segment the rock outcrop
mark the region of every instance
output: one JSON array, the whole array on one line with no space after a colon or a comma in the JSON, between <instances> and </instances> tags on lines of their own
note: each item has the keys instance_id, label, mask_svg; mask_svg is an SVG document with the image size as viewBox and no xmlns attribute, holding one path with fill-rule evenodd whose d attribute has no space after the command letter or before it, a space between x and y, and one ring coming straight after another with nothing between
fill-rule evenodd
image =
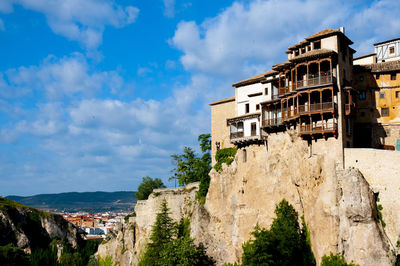
<instances>
[{"instance_id":1,"label":"rock outcrop","mask_svg":"<svg viewBox=\"0 0 400 266\"><path fill-rule=\"evenodd\" d=\"M78 231L78 228L65 220L59 215L47 213L30 207L25 206L11 200L0 197L0 246L11 244L22 249L27 253L30 254L33 249L47 247L50 242L54 239L63 240L67 242L71 247L76 248L82 239Z\"/></svg>"},{"instance_id":2,"label":"rock outcrop","mask_svg":"<svg viewBox=\"0 0 400 266\"><path fill-rule=\"evenodd\" d=\"M136 265L148 238L162 199L166 199L171 210L171 217L177 221L183 217L191 217L191 233L197 244L201 243L206 247L208 255L212 256L220 266L227 262L240 261L243 242L247 241L256 224L268 228L275 217L274 208L284 198L293 205L299 215L304 217L310 231L312 248L318 264L323 256L331 253L340 253L349 261L362 265L392 265L394 260L393 249L377 217L377 208L373 193L361 173L355 169L343 170L337 159L341 152L335 149L335 139L321 140L314 148L314 152L307 142L297 137L294 132L288 131L287 133L271 134L266 145L253 145L246 147L245 158L243 149L239 149L235 159L230 166L223 165L223 170L220 174L214 170L210 171L211 182L205 205L199 205L195 199L196 184L187 188L158 190L153 193L148 200L139 202L135 209L136 217L131 220L132 229L129 237L123 241L131 240L133 249L127 252L129 259L117 255L122 249L120 244L113 244L116 248L110 248L111 244L100 245L98 254L103 257L111 254L114 260L124 265ZM122 230L117 236L122 237L126 235ZM318 145L333 149L318 149Z\"/></svg>"}]
</instances>

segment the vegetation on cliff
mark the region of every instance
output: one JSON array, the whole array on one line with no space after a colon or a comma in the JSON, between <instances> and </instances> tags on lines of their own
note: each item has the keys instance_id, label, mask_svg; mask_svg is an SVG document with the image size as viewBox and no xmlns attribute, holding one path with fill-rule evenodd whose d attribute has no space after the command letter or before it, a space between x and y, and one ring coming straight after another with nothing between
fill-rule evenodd
<instances>
[{"instance_id":1,"label":"vegetation on cliff","mask_svg":"<svg viewBox=\"0 0 400 266\"><path fill-rule=\"evenodd\" d=\"M161 188L165 188L165 186L162 181L161 179L157 178L153 179L148 176L142 178L142 183L139 185L138 190L135 195L138 200L146 200L155 188L156 189Z\"/></svg>"},{"instance_id":2,"label":"vegetation on cliff","mask_svg":"<svg viewBox=\"0 0 400 266\"><path fill-rule=\"evenodd\" d=\"M298 215L292 206L286 200L282 200L276 207L275 212L276 216L269 230L261 228L257 225L252 233L253 238L243 244L242 265L315 265L315 259L311 249L307 228L304 221L301 229L298 222Z\"/></svg>"},{"instance_id":3,"label":"vegetation on cliff","mask_svg":"<svg viewBox=\"0 0 400 266\"><path fill-rule=\"evenodd\" d=\"M160 212L157 214L155 223L152 230L150 241L147 245L143 255L138 266L167 265L212 265L214 264L213 260L206 256L204 248L195 246L193 238L190 237L189 220L185 219L177 224L169 217L169 211L166 200L164 200L161 205Z\"/></svg>"},{"instance_id":4,"label":"vegetation on cliff","mask_svg":"<svg viewBox=\"0 0 400 266\"><path fill-rule=\"evenodd\" d=\"M221 172L222 170L222 164L225 163L226 165L230 165L232 163L237 152L237 148L225 148L217 151L215 158L217 162L214 166L214 168L217 172Z\"/></svg>"},{"instance_id":5,"label":"vegetation on cliff","mask_svg":"<svg viewBox=\"0 0 400 266\"><path fill-rule=\"evenodd\" d=\"M196 154L193 149L189 147L185 147L183 154L175 154L171 155L175 167L172 171L173 175L170 179L174 179L178 181L179 185L182 186L187 185L187 184L200 181L199 190L197 196L201 203L203 202L208 191L210 180L209 173L211 169L211 140L210 142L211 134L200 134L198 139L202 153L201 158Z\"/></svg>"},{"instance_id":6,"label":"vegetation on cliff","mask_svg":"<svg viewBox=\"0 0 400 266\"><path fill-rule=\"evenodd\" d=\"M329 256L326 256L326 255L322 257L321 266L358 266L358 265L351 263L350 264L346 263L345 259L339 254L334 255L334 254L331 253Z\"/></svg>"}]
</instances>

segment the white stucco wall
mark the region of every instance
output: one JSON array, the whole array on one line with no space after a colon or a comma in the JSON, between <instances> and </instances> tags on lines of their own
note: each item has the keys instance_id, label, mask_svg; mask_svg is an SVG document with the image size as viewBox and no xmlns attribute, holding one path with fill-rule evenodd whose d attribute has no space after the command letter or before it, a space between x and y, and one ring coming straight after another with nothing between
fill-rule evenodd
<instances>
[{"instance_id":1,"label":"white stucco wall","mask_svg":"<svg viewBox=\"0 0 400 266\"><path fill-rule=\"evenodd\" d=\"M237 115L239 116L244 115L246 114L245 109L245 105L248 104L250 108L249 113L253 113L260 112L261 110L261 106L259 110L256 110L256 105L263 101L267 101L268 97L265 93L265 89L267 86L267 84L255 83L257 84L252 84L245 86L239 87L236 89L237 93L236 97L237 105ZM247 96L256 93L263 93L259 96L255 96L251 97Z\"/></svg>"},{"instance_id":2,"label":"white stucco wall","mask_svg":"<svg viewBox=\"0 0 400 266\"><path fill-rule=\"evenodd\" d=\"M399 60L400 58L400 40L396 40L396 41L389 42L375 46L375 52L377 56L377 60L378 62L382 62L382 60L389 61ZM389 53L389 49L390 47L394 47L394 53L392 54Z\"/></svg>"},{"instance_id":3,"label":"white stucco wall","mask_svg":"<svg viewBox=\"0 0 400 266\"><path fill-rule=\"evenodd\" d=\"M354 59L353 61L353 65L367 65L375 63L376 57L375 55L370 55L370 56L358 59Z\"/></svg>"},{"instance_id":4,"label":"white stucco wall","mask_svg":"<svg viewBox=\"0 0 400 266\"><path fill-rule=\"evenodd\" d=\"M337 36L335 35L336 36L332 36L325 38L321 39L321 48L323 49L327 49L332 50L338 52L338 45Z\"/></svg>"}]
</instances>

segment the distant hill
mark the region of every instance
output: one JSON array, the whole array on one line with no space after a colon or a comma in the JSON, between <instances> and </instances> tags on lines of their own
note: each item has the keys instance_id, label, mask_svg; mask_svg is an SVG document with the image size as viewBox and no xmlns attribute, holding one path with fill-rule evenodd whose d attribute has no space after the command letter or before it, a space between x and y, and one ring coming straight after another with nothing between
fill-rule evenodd
<instances>
[{"instance_id":1,"label":"distant hill","mask_svg":"<svg viewBox=\"0 0 400 266\"><path fill-rule=\"evenodd\" d=\"M102 192L73 192L54 194L42 194L24 197L18 196L7 196L7 198L18 202L25 205L49 211L60 211L75 212L80 211L93 212L116 211L131 211L136 203L135 192L131 191L107 192Z\"/></svg>"}]
</instances>

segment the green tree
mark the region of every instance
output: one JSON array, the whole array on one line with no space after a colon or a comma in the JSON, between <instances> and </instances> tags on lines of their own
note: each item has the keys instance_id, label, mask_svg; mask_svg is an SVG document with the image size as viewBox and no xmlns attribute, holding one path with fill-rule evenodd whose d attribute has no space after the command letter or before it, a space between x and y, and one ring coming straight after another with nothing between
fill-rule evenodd
<instances>
[{"instance_id":1,"label":"green tree","mask_svg":"<svg viewBox=\"0 0 400 266\"><path fill-rule=\"evenodd\" d=\"M197 174L197 170L199 158L196 155L193 149L189 147L185 147L183 154L175 154L171 155L175 168L171 171L175 174L170 178L178 180L179 185L182 186L193 182L200 181Z\"/></svg>"},{"instance_id":2,"label":"green tree","mask_svg":"<svg viewBox=\"0 0 400 266\"><path fill-rule=\"evenodd\" d=\"M155 223L153 226L150 241L147 245L146 250L139 264L141 266L156 265L160 265L159 263L161 259L160 255L164 247L164 245L172 241L172 237L176 234L176 225L173 221L168 215L169 211L165 198L162 202L159 213L157 214Z\"/></svg>"},{"instance_id":3,"label":"green tree","mask_svg":"<svg viewBox=\"0 0 400 266\"><path fill-rule=\"evenodd\" d=\"M215 262L206 255L204 248L195 246L194 241L190 236L190 224L189 219L183 219L176 225L168 215L169 210L165 198L161 205L160 212L157 214L155 223L153 226L151 237L144 254L139 262L139 266L156 266L193 265L213 265Z\"/></svg>"},{"instance_id":4,"label":"green tree","mask_svg":"<svg viewBox=\"0 0 400 266\"><path fill-rule=\"evenodd\" d=\"M151 194L154 189L161 188L165 188L165 186L162 181L162 180L157 178L153 179L148 176L142 178L142 183L139 185L138 190L135 195L135 197L139 200L144 200L148 199L149 195Z\"/></svg>"},{"instance_id":5,"label":"green tree","mask_svg":"<svg viewBox=\"0 0 400 266\"><path fill-rule=\"evenodd\" d=\"M276 207L275 212L276 216L269 231L257 225L254 232L252 234L254 239L247 241L243 246L243 253L242 257L243 265L315 265L315 260L311 250L310 244L307 241L307 228L300 229L298 221L298 216L294 209L286 200L282 200Z\"/></svg>"},{"instance_id":6,"label":"green tree","mask_svg":"<svg viewBox=\"0 0 400 266\"><path fill-rule=\"evenodd\" d=\"M346 263L345 259L339 254L333 255L335 254L330 253L330 257L325 255L322 257L321 266L356 266L356 264L350 263L351 264Z\"/></svg>"},{"instance_id":7,"label":"green tree","mask_svg":"<svg viewBox=\"0 0 400 266\"><path fill-rule=\"evenodd\" d=\"M198 141L200 142L200 147L203 154L196 167L200 182L199 189L198 193L197 194L197 198L201 201L199 202L204 202L209 188L210 182L210 180L209 173L211 169L211 139L210 141L211 135L209 134L202 134L198 137Z\"/></svg>"},{"instance_id":8,"label":"green tree","mask_svg":"<svg viewBox=\"0 0 400 266\"><path fill-rule=\"evenodd\" d=\"M198 199L204 199L208 191L210 181L209 174L211 167L211 140L210 142L211 134L201 134L198 138L199 143L202 153L201 158L196 154L193 149L189 147L185 147L183 154L177 154L171 155L175 167L172 171L174 175L169 179L176 179L180 186L186 185L190 183L200 181L199 189L198 194Z\"/></svg>"}]
</instances>

